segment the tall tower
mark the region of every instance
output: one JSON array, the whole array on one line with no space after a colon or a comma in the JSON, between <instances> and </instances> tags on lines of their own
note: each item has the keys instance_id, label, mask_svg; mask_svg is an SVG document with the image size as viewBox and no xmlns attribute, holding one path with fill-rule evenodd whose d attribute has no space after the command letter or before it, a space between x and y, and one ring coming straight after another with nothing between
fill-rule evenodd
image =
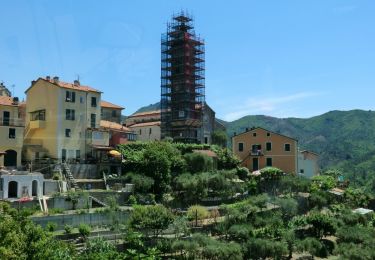
<instances>
[{"instance_id":1,"label":"tall tower","mask_svg":"<svg viewBox=\"0 0 375 260\"><path fill-rule=\"evenodd\" d=\"M187 14L183 12L172 17L172 21L167 26L167 33L162 35L161 44L161 138L172 137L174 141L189 143L198 143L202 140L201 136L202 132L201 128L202 126L203 108L205 100L204 65L204 41L196 36L193 25L193 19Z\"/></svg>"}]
</instances>

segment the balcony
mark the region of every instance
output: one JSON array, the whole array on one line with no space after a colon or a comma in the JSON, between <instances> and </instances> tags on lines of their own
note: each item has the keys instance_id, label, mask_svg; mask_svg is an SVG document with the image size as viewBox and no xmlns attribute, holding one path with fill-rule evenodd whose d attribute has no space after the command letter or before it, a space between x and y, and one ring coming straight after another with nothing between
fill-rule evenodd
<instances>
[{"instance_id":1,"label":"balcony","mask_svg":"<svg viewBox=\"0 0 375 260\"><path fill-rule=\"evenodd\" d=\"M24 125L24 120L19 118L12 118L4 117L0 117L0 126L4 126L19 127L23 127Z\"/></svg>"},{"instance_id":2,"label":"balcony","mask_svg":"<svg viewBox=\"0 0 375 260\"><path fill-rule=\"evenodd\" d=\"M251 150L250 153L251 156L264 156L264 155L261 149L256 149L258 150Z\"/></svg>"},{"instance_id":3,"label":"balcony","mask_svg":"<svg viewBox=\"0 0 375 260\"><path fill-rule=\"evenodd\" d=\"M46 126L46 121L42 120L33 120L35 121L30 121L29 128L32 129L36 129L45 128Z\"/></svg>"}]
</instances>

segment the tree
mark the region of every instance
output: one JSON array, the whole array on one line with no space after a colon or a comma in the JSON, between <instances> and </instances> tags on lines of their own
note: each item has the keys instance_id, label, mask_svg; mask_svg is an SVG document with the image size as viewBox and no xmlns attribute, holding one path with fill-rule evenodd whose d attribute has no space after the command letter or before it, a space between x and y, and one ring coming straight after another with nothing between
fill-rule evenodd
<instances>
[{"instance_id":1,"label":"tree","mask_svg":"<svg viewBox=\"0 0 375 260\"><path fill-rule=\"evenodd\" d=\"M314 191L322 190L325 191L329 190L335 187L337 182L337 180L335 180L335 178L329 175L320 175L318 176L314 176L312 179L311 190Z\"/></svg>"},{"instance_id":2,"label":"tree","mask_svg":"<svg viewBox=\"0 0 375 260\"><path fill-rule=\"evenodd\" d=\"M322 209L323 207L328 205L328 203L327 192L323 191L317 190L312 192L311 192L309 197L308 200L310 208L317 207L318 209Z\"/></svg>"},{"instance_id":3,"label":"tree","mask_svg":"<svg viewBox=\"0 0 375 260\"><path fill-rule=\"evenodd\" d=\"M153 232L153 237L158 237L163 230L168 228L169 225L173 223L174 217L170 210L161 205L156 205L142 206L138 205L134 207L133 211L129 220L129 226L134 229L140 231L149 231Z\"/></svg>"},{"instance_id":4,"label":"tree","mask_svg":"<svg viewBox=\"0 0 375 260\"><path fill-rule=\"evenodd\" d=\"M91 229L89 225L82 223L80 223L78 227L78 230L82 237L85 239L87 238L91 231Z\"/></svg>"},{"instance_id":5,"label":"tree","mask_svg":"<svg viewBox=\"0 0 375 260\"><path fill-rule=\"evenodd\" d=\"M216 130L218 131L214 131L211 136L212 140L212 143L219 146L224 147L222 148L226 147L227 143L227 136L226 132L221 130Z\"/></svg>"},{"instance_id":6,"label":"tree","mask_svg":"<svg viewBox=\"0 0 375 260\"><path fill-rule=\"evenodd\" d=\"M284 222L288 221L289 220L295 215L297 214L298 208L298 204L296 200L292 198L277 198L276 200L276 204L277 204L280 206Z\"/></svg>"},{"instance_id":7,"label":"tree","mask_svg":"<svg viewBox=\"0 0 375 260\"><path fill-rule=\"evenodd\" d=\"M70 190L67 194L66 201L70 201L72 204L72 210L75 210L77 205L79 201L80 195L80 193L71 191Z\"/></svg>"},{"instance_id":8,"label":"tree","mask_svg":"<svg viewBox=\"0 0 375 260\"><path fill-rule=\"evenodd\" d=\"M307 216L306 220L307 224L311 224L311 230L314 236L319 239L322 239L323 236L330 235L334 235L336 231L336 224L333 218L327 215L320 213L314 212Z\"/></svg>"},{"instance_id":9,"label":"tree","mask_svg":"<svg viewBox=\"0 0 375 260\"><path fill-rule=\"evenodd\" d=\"M198 205L194 205L190 207L189 207L187 212L187 216L189 220L194 220L195 222L195 226L199 225L198 224L198 220L200 221L207 218L209 216L209 212L208 211L205 207Z\"/></svg>"},{"instance_id":10,"label":"tree","mask_svg":"<svg viewBox=\"0 0 375 260\"><path fill-rule=\"evenodd\" d=\"M74 248L60 241L54 239L51 233L44 230L41 226L37 226L21 211L19 212L9 207L9 204L0 202L0 259L62 259L67 260L74 259L75 255Z\"/></svg>"},{"instance_id":11,"label":"tree","mask_svg":"<svg viewBox=\"0 0 375 260\"><path fill-rule=\"evenodd\" d=\"M297 244L297 251L300 252L309 252L312 257L318 255L321 250L322 250L323 246L320 241L315 238L309 237L301 241Z\"/></svg>"},{"instance_id":12,"label":"tree","mask_svg":"<svg viewBox=\"0 0 375 260\"><path fill-rule=\"evenodd\" d=\"M247 259L264 259L268 258L277 259L281 259L284 255L288 253L287 247L285 243L277 241L272 241L264 239L259 239L253 238L248 240L246 244L243 245L244 249L244 258Z\"/></svg>"},{"instance_id":13,"label":"tree","mask_svg":"<svg viewBox=\"0 0 375 260\"><path fill-rule=\"evenodd\" d=\"M187 164L188 170L191 173L195 173L208 171L212 171L213 167L213 159L210 157L204 154L198 153L188 153L184 155L184 159L185 159Z\"/></svg>"}]
</instances>

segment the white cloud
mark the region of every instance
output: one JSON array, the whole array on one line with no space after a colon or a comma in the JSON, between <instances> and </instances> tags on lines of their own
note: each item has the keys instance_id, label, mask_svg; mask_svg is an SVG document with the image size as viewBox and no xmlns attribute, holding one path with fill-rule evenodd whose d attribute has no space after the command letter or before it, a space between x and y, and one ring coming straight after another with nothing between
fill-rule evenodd
<instances>
[{"instance_id":1,"label":"white cloud","mask_svg":"<svg viewBox=\"0 0 375 260\"><path fill-rule=\"evenodd\" d=\"M289 104L293 101L295 101L319 95L318 93L306 92L300 92L302 93L297 93L285 96L273 97L255 97L249 98L243 102L238 106L230 106L232 107L231 111L224 115L224 120L231 121L235 120L241 117L251 114L270 114L276 111L281 111L285 110L285 104Z\"/></svg>"}]
</instances>

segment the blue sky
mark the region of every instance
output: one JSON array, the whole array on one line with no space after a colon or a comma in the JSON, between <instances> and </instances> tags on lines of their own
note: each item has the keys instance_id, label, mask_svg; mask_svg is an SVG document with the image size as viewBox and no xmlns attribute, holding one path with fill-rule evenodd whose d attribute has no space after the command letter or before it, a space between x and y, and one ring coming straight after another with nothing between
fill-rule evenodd
<instances>
[{"instance_id":1,"label":"blue sky","mask_svg":"<svg viewBox=\"0 0 375 260\"><path fill-rule=\"evenodd\" d=\"M0 79L8 86L15 85L15 96L24 97L24 90L30 86L30 81L41 76L58 75L63 81L72 81L79 76L82 83L104 91L103 99L126 107L124 114L129 115L142 106L157 102L160 98L160 38L172 14L181 10L187 10L194 15L196 32L204 38L206 43L206 100L216 112L218 117L227 120L233 120L249 114L262 114L281 117L309 117L333 110L345 110L356 109L375 110L375 1L369 0L348 1L344 0L284 1L216 0L105 0L88 1L78 0L55 1L45 0L2 0L0 4L2 25L0 29Z\"/></svg>"}]
</instances>

